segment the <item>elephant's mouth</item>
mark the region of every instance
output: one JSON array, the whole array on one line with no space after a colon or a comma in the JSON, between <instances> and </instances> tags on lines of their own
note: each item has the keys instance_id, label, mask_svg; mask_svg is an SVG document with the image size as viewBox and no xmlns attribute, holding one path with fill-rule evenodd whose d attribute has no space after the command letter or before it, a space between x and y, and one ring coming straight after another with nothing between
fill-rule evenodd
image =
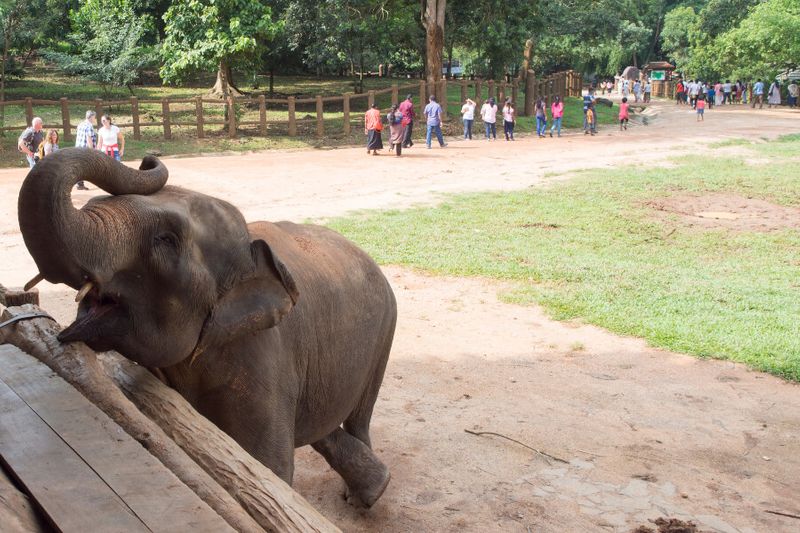
<instances>
[{"instance_id":1,"label":"elephant's mouth","mask_svg":"<svg viewBox=\"0 0 800 533\"><path fill-rule=\"evenodd\" d=\"M58 335L59 341L64 342L84 341L95 350L102 351L111 349L114 338L122 335L126 331L127 312L118 299L108 294L102 294L95 288L84 297L79 306L76 320Z\"/></svg>"}]
</instances>

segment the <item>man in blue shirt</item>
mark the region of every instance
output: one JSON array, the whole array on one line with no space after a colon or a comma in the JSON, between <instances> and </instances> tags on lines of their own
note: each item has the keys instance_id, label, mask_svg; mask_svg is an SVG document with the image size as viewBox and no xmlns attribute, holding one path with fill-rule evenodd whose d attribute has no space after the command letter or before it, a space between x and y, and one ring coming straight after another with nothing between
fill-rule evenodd
<instances>
[{"instance_id":1,"label":"man in blue shirt","mask_svg":"<svg viewBox=\"0 0 800 533\"><path fill-rule=\"evenodd\" d=\"M586 95L583 96L583 107L584 119L583 123L584 131L588 131L588 129L593 126L587 123L587 111L592 103L595 101L594 92L593 88L589 88Z\"/></svg>"},{"instance_id":2,"label":"man in blue shirt","mask_svg":"<svg viewBox=\"0 0 800 533\"><path fill-rule=\"evenodd\" d=\"M85 120L80 123L77 127L75 145L77 147L83 147L92 149L96 148L96 133L94 126L96 119L96 111L88 110L85 115ZM80 190L88 190L88 189L82 180L77 182L77 188Z\"/></svg>"},{"instance_id":3,"label":"man in blue shirt","mask_svg":"<svg viewBox=\"0 0 800 533\"><path fill-rule=\"evenodd\" d=\"M424 109L423 113L426 118L427 129L426 140L427 148L431 149L432 132L435 132L439 143L442 148L446 147L441 130L441 121L442 109L436 100L435 96L431 94L429 103Z\"/></svg>"},{"instance_id":4,"label":"man in blue shirt","mask_svg":"<svg viewBox=\"0 0 800 533\"><path fill-rule=\"evenodd\" d=\"M758 101L759 104L759 109L763 108L764 83L759 78L753 87L753 96L751 106L753 109Z\"/></svg>"}]
</instances>

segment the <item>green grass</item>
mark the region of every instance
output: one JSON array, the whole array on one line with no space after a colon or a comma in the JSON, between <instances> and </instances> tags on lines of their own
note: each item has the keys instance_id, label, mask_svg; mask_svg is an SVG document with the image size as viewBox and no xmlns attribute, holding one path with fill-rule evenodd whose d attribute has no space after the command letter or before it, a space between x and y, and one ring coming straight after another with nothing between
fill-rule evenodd
<instances>
[{"instance_id":1,"label":"green grass","mask_svg":"<svg viewBox=\"0 0 800 533\"><path fill-rule=\"evenodd\" d=\"M439 274L489 277L512 282L513 288L501 295L508 302L543 305L556 320L581 319L620 334L641 336L655 346L699 356L733 360L796 381L800 378L800 236L796 228L763 233L691 227L674 217L658 217L646 204L647 200L680 194L722 191L764 199L782 205L800 207L800 183L796 178L796 156L800 150L800 138L793 136L747 148L770 161L753 166L738 158L689 157L676 160L677 168L636 168L579 172L572 180L543 189L536 188L510 193L488 193L457 196L436 207L360 214L331 221L330 225L363 246L381 263L404 265Z\"/></svg>"}]
</instances>

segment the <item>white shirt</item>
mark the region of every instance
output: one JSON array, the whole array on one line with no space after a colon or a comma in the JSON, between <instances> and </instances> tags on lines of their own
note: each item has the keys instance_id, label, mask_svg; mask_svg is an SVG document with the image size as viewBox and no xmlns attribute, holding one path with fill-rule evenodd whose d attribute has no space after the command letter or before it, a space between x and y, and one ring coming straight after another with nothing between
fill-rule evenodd
<instances>
[{"instance_id":1,"label":"white shirt","mask_svg":"<svg viewBox=\"0 0 800 533\"><path fill-rule=\"evenodd\" d=\"M791 96L793 97L797 97L798 95L798 85L795 83L791 83L788 87L788 91Z\"/></svg>"},{"instance_id":2,"label":"white shirt","mask_svg":"<svg viewBox=\"0 0 800 533\"><path fill-rule=\"evenodd\" d=\"M490 123L496 123L496 116L498 109L496 105L491 106L487 103L484 103L482 107L480 112L483 122Z\"/></svg>"},{"instance_id":3,"label":"white shirt","mask_svg":"<svg viewBox=\"0 0 800 533\"><path fill-rule=\"evenodd\" d=\"M730 93L732 88L732 87L731 83L724 83L723 86L723 92L728 93Z\"/></svg>"},{"instance_id":4,"label":"white shirt","mask_svg":"<svg viewBox=\"0 0 800 533\"><path fill-rule=\"evenodd\" d=\"M118 139L119 129L116 125L112 125L109 127L102 127L97 130L98 134L102 139L102 143L103 147L106 147L118 144Z\"/></svg>"},{"instance_id":5,"label":"white shirt","mask_svg":"<svg viewBox=\"0 0 800 533\"><path fill-rule=\"evenodd\" d=\"M460 110L464 120L473 120L474 118L475 105L469 103L465 103Z\"/></svg>"}]
</instances>

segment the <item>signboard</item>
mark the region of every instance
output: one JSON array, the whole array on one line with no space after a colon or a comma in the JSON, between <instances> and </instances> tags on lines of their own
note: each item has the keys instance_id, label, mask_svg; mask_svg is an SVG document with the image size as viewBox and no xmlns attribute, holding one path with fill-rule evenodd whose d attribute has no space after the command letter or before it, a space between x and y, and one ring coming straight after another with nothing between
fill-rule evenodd
<instances>
[{"instance_id":1,"label":"signboard","mask_svg":"<svg viewBox=\"0 0 800 533\"><path fill-rule=\"evenodd\" d=\"M650 79L656 81L663 81L666 79L665 72L664 70L656 70L650 72Z\"/></svg>"}]
</instances>

